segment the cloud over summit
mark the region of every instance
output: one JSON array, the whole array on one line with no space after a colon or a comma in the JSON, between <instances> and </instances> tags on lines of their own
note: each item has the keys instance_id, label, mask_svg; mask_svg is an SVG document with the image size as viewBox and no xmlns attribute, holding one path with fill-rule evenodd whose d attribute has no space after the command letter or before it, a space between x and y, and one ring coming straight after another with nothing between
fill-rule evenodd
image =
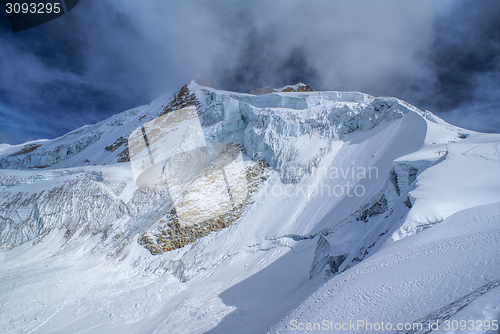
<instances>
[{"instance_id":1,"label":"cloud over summit","mask_svg":"<svg viewBox=\"0 0 500 334\"><path fill-rule=\"evenodd\" d=\"M98 2L82 1L71 12L45 25L16 34L10 33L7 20L0 21L0 42L2 46L0 86L0 116L5 124L0 133L0 141L13 143L38 138L59 136L78 126L97 121L117 112L144 103L165 92L173 92L193 78L200 77L214 83L218 88L249 92L255 87L287 85L302 81L319 90L356 90L376 95L395 96L423 108L428 108L452 123L472 124L476 130L500 131L500 121L491 121L498 109L498 89L499 5L493 1L360 1L254 1L250 2L220 1L156 1L138 2L119 0L104 0ZM34 120L35 126L19 127L15 115Z\"/></svg>"}]
</instances>

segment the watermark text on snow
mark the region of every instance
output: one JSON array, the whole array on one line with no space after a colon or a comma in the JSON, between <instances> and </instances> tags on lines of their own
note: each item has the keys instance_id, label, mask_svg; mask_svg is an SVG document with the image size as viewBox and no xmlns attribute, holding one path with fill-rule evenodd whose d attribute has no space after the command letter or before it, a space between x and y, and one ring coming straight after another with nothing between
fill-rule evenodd
<instances>
[{"instance_id":1,"label":"watermark text on snow","mask_svg":"<svg viewBox=\"0 0 500 334\"><path fill-rule=\"evenodd\" d=\"M346 322L333 322L326 319L320 322L300 322L297 320L291 320L288 324L288 328L293 331L344 331L348 332L357 331L366 331L370 332L377 331L381 332L394 330L403 331L420 331L429 330L433 331L438 330L470 331L499 330L498 320L449 320L441 321L437 320L424 323L400 323L394 324L390 322L372 322L365 320L358 320Z\"/></svg>"},{"instance_id":2,"label":"watermark text on snow","mask_svg":"<svg viewBox=\"0 0 500 334\"><path fill-rule=\"evenodd\" d=\"M366 193L365 185L361 184L360 181L370 179L378 179L379 172L377 167L331 167L329 168L323 167L313 169L311 173L302 173L301 169L289 168L281 174L281 178L289 180L294 178L300 174L300 183L293 183L265 184L265 193L269 196L278 197L282 196L291 197L297 197L301 196L308 197L329 196L343 197L341 196L354 197L363 197ZM321 180L318 182L308 182L308 180Z\"/></svg>"}]
</instances>

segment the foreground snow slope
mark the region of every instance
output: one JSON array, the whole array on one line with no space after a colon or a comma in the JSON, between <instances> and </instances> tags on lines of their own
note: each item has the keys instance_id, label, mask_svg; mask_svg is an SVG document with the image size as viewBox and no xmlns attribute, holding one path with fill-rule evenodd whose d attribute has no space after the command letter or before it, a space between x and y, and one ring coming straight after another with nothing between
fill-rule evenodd
<instances>
[{"instance_id":1,"label":"foreground snow slope","mask_svg":"<svg viewBox=\"0 0 500 334\"><path fill-rule=\"evenodd\" d=\"M82 127L58 139L0 147L0 271L0 331L8 333L101 333L105 332L142 333L263 333L285 316L272 330L280 332L293 330L287 325L292 319L305 323L320 320L356 320L360 317L383 321L406 321L485 314L484 319L497 318L494 288L485 293L474 292L499 278L497 231L500 196L500 135L475 133L449 125L435 116L394 98L377 98L361 93L303 91L301 84L260 96L221 91L191 83L171 98L161 97L148 105L129 110L94 125ZM446 311L455 300L463 306L458 313Z\"/></svg>"},{"instance_id":2,"label":"foreground snow slope","mask_svg":"<svg viewBox=\"0 0 500 334\"><path fill-rule=\"evenodd\" d=\"M370 327L366 327L366 323L386 323L384 333L397 332L397 324L410 324L423 323L424 333L430 323L439 322L441 331L445 333L445 320L450 319L474 320L473 330L467 332L498 333L498 330L475 330L476 322L500 320L500 299L496 298L500 288L500 262L498 241L500 237L500 203L496 203L463 210L446 219L437 226L399 242L388 242L375 254L352 269L337 276L325 284L275 326L271 333L291 333L296 331L296 323L322 323L327 320L326 328L330 328L332 324L362 321L359 328L347 331L351 333L361 333L370 332ZM488 303L472 304L476 299L494 297ZM464 308L468 306L474 306L474 313ZM458 316L468 311L469 317ZM387 323L393 325L393 330L388 330ZM465 330L456 330L461 333Z\"/></svg>"}]
</instances>

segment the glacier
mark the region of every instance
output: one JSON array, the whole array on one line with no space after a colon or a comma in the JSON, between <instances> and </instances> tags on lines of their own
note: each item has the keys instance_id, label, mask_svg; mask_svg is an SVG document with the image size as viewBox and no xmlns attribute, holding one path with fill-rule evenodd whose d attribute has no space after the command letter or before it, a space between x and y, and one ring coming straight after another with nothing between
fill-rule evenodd
<instances>
[{"instance_id":1,"label":"glacier","mask_svg":"<svg viewBox=\"0 0 500 334\"><path fill-rule=\"evenodd\" d=\"M372 96L356 92L314 92L302 84L261 92L257 95L217 90L190 82L172 97L162 96L146 105L128 110L93 125L88 125L55 139L0 146L0 329L2 333L51 333L119 331L125 333L224 333L295 332L289 322L307 323L358 320L401 322L461 319L473 313L477 320L500 320L498 290L494 284L499 279L498 252L500 193L500 135L479 133L456 127L397 98Z\"/></svg>"}]
</instances>

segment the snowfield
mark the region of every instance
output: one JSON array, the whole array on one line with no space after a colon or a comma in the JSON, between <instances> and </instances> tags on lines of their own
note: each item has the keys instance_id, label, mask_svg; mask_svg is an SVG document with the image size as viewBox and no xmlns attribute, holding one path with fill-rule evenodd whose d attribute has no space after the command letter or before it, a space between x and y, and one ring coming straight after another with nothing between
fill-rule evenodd
<instances>
[{"instance_id":1,"label":"snowfield","mask_svg":"<svg viewBox=\"0 0 500 334\"><path fill-rule=\"evenodd\" d=\"M500 316L500 301L498 297L500 282L500 259L498 255L498 242L500 235L500 204L496 203L475 207L458 212L432 228L397 242L388 242L372 256L326 283L279 323L270 333L293 333L293 319L300 323L320 323L327 320L331 329L330 321L334 323L365 322L358 329L349 332L360 333L367 332L366 323L392 324L396 330L397 324L422 323L425 330L429 324L439 320L441 332L445 332L445 320L452 319L474 320L474 329L469 332L476 332L476 321L497 320ZM472 302L479 298L485 299L491 297L489 303L475 305L475 311L472 315ZM382 332L397 332L386 327ZM487 331L483 330L478 332L498 333L498 330ZM463 309L469 305L471 310Z\"/></svg>"},{"instance_id":2,"label":"snowfield","mask_svg":"<svg viewBox=\"0 0 500 334\"><path fill-rule=\"evenodd\" d=\"M98 123L79 128L60 138L35 141L19 145L0 145L0 333L293 333L301 332L390 333L500 333L500 135L473 132L449 124L430 113L393 98L381 98L355 92L314 92L301 83L257 96L217 90L191 82L172 97L161 96L148 105L129 110Z\"/></svg>"}]
</instances>

